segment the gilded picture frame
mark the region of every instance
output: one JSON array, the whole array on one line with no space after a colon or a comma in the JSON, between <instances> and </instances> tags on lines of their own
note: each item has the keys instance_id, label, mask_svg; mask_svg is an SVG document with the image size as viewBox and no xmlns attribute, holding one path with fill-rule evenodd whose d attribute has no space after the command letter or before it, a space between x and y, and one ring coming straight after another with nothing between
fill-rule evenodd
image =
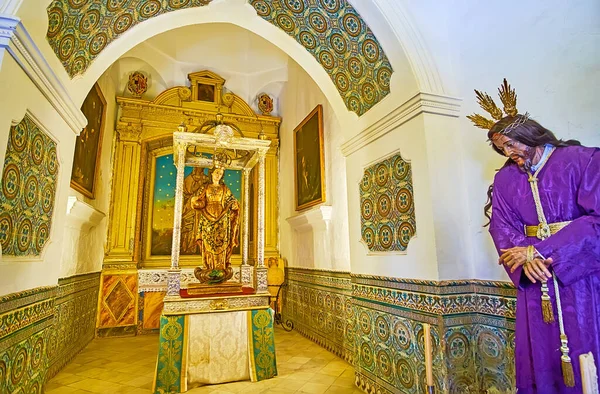
<instances>
[{"instance_id":1,"label":"gilded picture frame","mask_svg":"<svg viewBox=\"0 0 600 394\"><path fill-rule=\"evenodd\" d=\"M140 266L146 268L169 268L171 259L172 235L176 174L173 158L172 138L161 137L156 139L147 141L143 144L142 155L146 169L144 178L140 180L143 192L142 227L142 257ZM180 256L179 264L183 267L193 267L198 266L201 256L198 250L185 250L184 243L190 245L190 240L186 235L194 236L182 228ZM228 169L225 176L231 171L239 174L234 180L239 180L238 186L234 188L226 179L226 183L242 207L246 204L243 194L244 182L241 171ZM186 165L184 175L184 209L182 213L185 217L185 209L187 200L185 190L198 189L186 183L192 176L193 168ZM235 266L241 265L242 259L241 251L243 246L242 228L240 228L240 244L235 249L230 262ZM162 234L157 232L160 228L161 218L164 223ZM181 226L186 228L186 221L183 217ZM201 183L209 179L197 180ZM165 197L171 201L164 201ZM203 153L211 153L209 150Z\"/></svg>"},{"instance_id":2,"label":"gilded picture frame","mask_svg":"<svg viewBox=\"0 0 600 394\"><path fill-rule=\"evenodd\" d=\"M296 211L300 211L322 203L326 201L324 155L323 116L323 112L322 105L318 104L294 130L294 179Z\"/></svg>"},{"instance_id":3,"label":"gilded picture frame","mask_svg":"<svg viewBox=\"0 0 600 394\"><path fill-rule=\"evenodd\" d=\"M100 162L101 148L106 116L106 101L102 93L98 84L96 82L86 97L82 105L81 110L89 122L76 139L70 186L75 190L92 199L95 199L96 179Z\"/></svg>"}]
</instances>

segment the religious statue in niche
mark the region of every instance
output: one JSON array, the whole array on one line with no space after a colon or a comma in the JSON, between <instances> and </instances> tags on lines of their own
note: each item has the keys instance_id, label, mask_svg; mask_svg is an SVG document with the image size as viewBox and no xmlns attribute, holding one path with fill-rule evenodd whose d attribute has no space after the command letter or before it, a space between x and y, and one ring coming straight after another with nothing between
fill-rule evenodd
<instances>
[{"instance_id":1,"label":"religious statue in niche","mask_svg":"<svg viewBox=\"0 0 600 394\"><path fill-rule=\"evenodd\" d=\"M225 163L215 157L213 168L209 172L210 182L202 186L197 195L191 198L190 203L192 208L199 211L196 240L202 255L203 268L197 267L194 272L195 276L201 283L216 284L224 282L234 276L230 261L234 248L238 243L240 204L225 184L223 179Z\"/></svg>"},{"instance_id":2,"label":"religious statue in niche","mask_svg":"<svg viewBox=\"0 0 600 394\"><path fill-rule=\"evenodd\" d=\"M134 98L141 98L143 94L147 91L148 86L148 82L147 77L140 72L137 71L130 74L128 82L127 88Z\"/></svg>"}]
</instances>

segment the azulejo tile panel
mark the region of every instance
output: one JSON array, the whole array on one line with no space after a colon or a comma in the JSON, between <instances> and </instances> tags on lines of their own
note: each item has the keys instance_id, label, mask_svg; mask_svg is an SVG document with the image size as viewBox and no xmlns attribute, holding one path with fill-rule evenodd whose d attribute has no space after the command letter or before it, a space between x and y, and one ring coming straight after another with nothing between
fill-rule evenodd
<instances>
[{"instance_id":1,"label":"azulejo tile panel","mask_svg":"<svg viewBox=\"0 0 600 394\"><path fill-rule=\"evenodd\" d=\"M385 392L420 393L425 391L425 362L424 355L423 326L420 319L406 318L402 311L383 307L379 304L361 303L355 303L355 309L357 326L356 357L355 365L357 374L361 376L362 380L368 382L378 390ZM441 350L441 346L437 327L433 324L432 328L433 365L436 390L443 392L445 385L444 377L446 371Z\"/></svg>"},{"instance_id":2,"label":"azulejo tile panel","mask_svg":"<svg viewBox=\"0 0 600 394\"><path fill-rule=\"evenodd\" d=\"M285 291L284 312L285 318L293 321L297 331L341 357L351 361L353 355L352 332L354 315L350 300L350 291L351 285L349 273L328 271L288 268L286 273L288 286Z\"/></svg>"},{"instance_id":3,"label":"azulejo tile panel","mask_svg":"<svg viewBox=\"0 0 600 394\"><path fill-rule=\"evenodd\" d=\"M49 43L71 77L83 74L95 58L103 51L105 47L125 32L134 26L153 17L181 9L204 6L208 4L213 0L54 0L47 8L49 22L48 26L47 37Z\"/></svg>"},{"instance_id":4,"label":"azulejo tile panel","mask_svg":"<svg viewBox=\"0 0 600 394\"><path fill-rule=\"evenodd\" d=\"M54 328L49 336L49 344L55 349L49 365L48 378L55 376L60 370L94 338L96 322L99 289L100 283L100 272L88 274L78 275L72 277L59 279L57 295L55 302L55 315Z\"/></svg>"},{"instance_id":5,"label":"azulejo tile panel","mask_svg":"<svg viewBox=\"0 0 600 394\"><path fill-rule=\"evenodd\" d=\"M49 362L53 355L53 346L49 340L50 334L53 329L54 313L54 298L56 294L56 287L43 287L5 296L0 298L0 305L2 330L0 334L0 393L11 393L15 392L32 393L41 393L46 378Z\"/></svg>"},{"instance_id":6,"label":"azulejo tile panel","mask_svg":"<svg viewBox=\"0 0 600 394\"><path fill-rule=\"evenodd\" d=\"M514 335L514 331L509 330L502 328L479 324L475 324L473 328L473 341L476 345L474 351L475 367L475 375L478 379L478 387L480 391L486 391L492 388L498 389L502 392L510 392L515 386L515 375L514 352L515 348Z\"/></svg>"},{"instance_id":7,"label":"azulejo tile panel","mask_svg":"<svg viewBox=\"0 0 600 394\"><path fill-rule=\"evenodd\" d=\"M349 110L353 111L360 116L385 97L390 92L390 80L393 72L392 67L383 49L374 34L363 19L347 0L250 0L250 4L255 8L259 16L281 29L293 38L315 57L329 75Z\"/></svg>"},{"instance_id":8,"label":"azulejo tile panel","mask_svg":"<svg viewBox=\"0 0 600 394\"><path fill-rule=\"evenodd\" d=\"M55 198L57 177L59 166L56 149L56 144L35 122L27 113L18 125L11 127L5 159L0 191L0 243L3 255L16 256L40 256L49 237Z\"/></svg>"},{"instance_id":9,"label":"azulejo tile panel","mask_svg":"<svg viewBox=\"0 0 600 394\"><path fill-rule=\"evenodd\" d=\"M309 338L326 347L343 350L345 358L352 361L356 372L356 385L367 393L419 393L425 390L424 332L423 323L430 323L432 336L434 381L436 392L449 393L484 392L491 389L509 393L514 385L514 318L516 291L510 283L473 280L437 282L372 276L296 268L288 268L288 287L284 307L285 317L293 320L298 330ZM320 319L319 312L328 311L326 294L337 294L344 296L345 328L341 337L319 321L327 321L327 317Z\"/></svg>"},{"instance_id":10,"label":"azulejo tile panel","mask_svg":"<svg viewBox=\"0 0 600 394\"><path fill-rule=\"evenodd\" d=\"M45 381L52 377L86 345L93 339L100 274L96 273L76 276L59 280L58 286L42 287L8 295L0 298L0 319L3 328L0 334L0 393L41 393Z\"/></svg>"},{"instance_id":11,"label":"azulejo tile panel","mask_svg":"<svg viewBox=\"0 0 600 394\"><path fill-rule=\"evenodd\" d=\"M406 251L410 239L416 234L416 225L412 179L412 172L410 163L403 160L400 154L395 154L366 168L362 179L359 183L361 215L361 232L362 240L371 252L381 252Z\"/></svg>"},{"instance_id":12,"label":"azulejo tile panel","mask_svg":"<svg viewBox=\"0 0 600 394\"><path fill-rule=\"evenodd\" d=\"M249 0L260 17L280 28L304 47L328 73L349 110L361 115L390 93L390 82L393 69L379 42L367 24L347 0ZM132 27L153 17L177 10L208 5L212 0L55 0L47 7L48 21L47 40L71 77L83 74L96 57L103 51L106 46Z\"/></svg>"},{"instance_id":13,"label":"azulejo tile panel","mask_svg":"<svg viewBox=\"0 0 600 394\"><path fill-rule=\"evenodd\" d=\"M49 357L48 350L48 337L53 327L46 327L40 326L40 330L36 332L14 345L4 350L0 350L0 393L26 393L37 394L42 392L42 388L45 382Z\"/></svg>"}]
</instances>

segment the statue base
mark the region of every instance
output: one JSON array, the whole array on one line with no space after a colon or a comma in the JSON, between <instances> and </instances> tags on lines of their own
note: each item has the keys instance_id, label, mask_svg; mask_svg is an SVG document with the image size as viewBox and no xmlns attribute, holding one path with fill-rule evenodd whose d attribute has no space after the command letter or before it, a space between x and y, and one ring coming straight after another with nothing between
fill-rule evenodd
<instances>
[{"instance_id":1,"label":"statue base","mask_svg":"<svg viewBox=\"0 0 600 394\"><path fill-rule=\"evenodd\" d=\"M187 290L188 295L206 295L231 294L229 295L241 294L243 293L242 284L240 283L229 283L211 284L193 283L189 283Z\"/></svg>"}]
</instances>

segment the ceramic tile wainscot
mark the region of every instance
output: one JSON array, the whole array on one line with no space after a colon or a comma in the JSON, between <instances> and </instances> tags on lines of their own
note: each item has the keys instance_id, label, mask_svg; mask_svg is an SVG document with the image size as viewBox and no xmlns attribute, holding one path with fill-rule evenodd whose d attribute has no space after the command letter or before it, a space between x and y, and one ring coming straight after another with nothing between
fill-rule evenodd
<instances>
[{"instance_id":1,"label":"ceramic tile wainscot","mask_svg":"<svg viewBox=\"0 0 600 394\"><path fill-rule=\"evenodd\" d=\"M41 392L46 381L54 375L93 339L100 277L99 272L58 279L58 286L41 287L0 297L0 393L8 393L19 392L36 394Z\"/></svg>"},{"instance_id":2,"label":"ceramic tile wainscot","mask_svg":"<svg viewBox=\"0 0 600 394\"><path fill-rule=\"evenodd\" d=\"M510 283L477 281L426 281L359 275L342 272L293 268L287 268L288 285L285 297L284 318L292 320L300 333L340 355L353 364L355 371L355 384L367 393L422 393L425 388L425 367L423 343L423 322L431 325L434 383L439 393L491 392L512 392L514 385L514 323L516 300L516 291Z\"/></svg>"}]
</instances>

